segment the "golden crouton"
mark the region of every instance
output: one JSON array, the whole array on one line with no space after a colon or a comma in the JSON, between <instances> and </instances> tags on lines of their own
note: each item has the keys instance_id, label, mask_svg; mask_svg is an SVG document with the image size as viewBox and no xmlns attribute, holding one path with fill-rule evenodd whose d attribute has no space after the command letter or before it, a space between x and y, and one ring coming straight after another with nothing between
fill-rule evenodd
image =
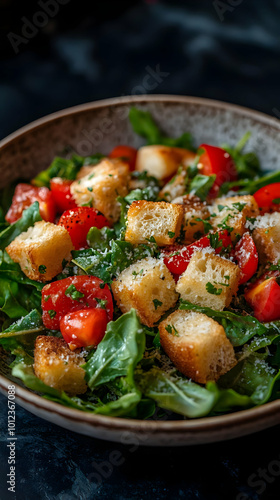
<instances>
[{"instance_id":1,"label":"golden crouton","mask_svg":"<svg viewBox=\"0 0 280 500\"><path fill-rule=\"evenodd\" d=\"M98 165L91 167L91 171L87 169L87 175L81 177L72 183L70 189L73 197L78 205L85 205L90 203L108 219L112 223L117 221L120 215L120 205L116 198L119 196L123 197L128 193L129 173L129 168L128 164L120 161L115 161L107 159L103 159Z\"/></svg>"},{"instance_id":2,"label":"golden crouton","mask_svg":"<svg viewBox=\"0 0 280 500\"><path fill-rule=\"evenodd\" d=\"M233 206L228 206L224 204L213 206L213 214L210 220L212 227L218 231L221 230L228 230L230 234L232 241L235 242L239 240L246 230L246 217L243 212L243 210L239 211L238 209Z\"/></svg>"},{"instance_id":3,"label":"golden crouton","mask_svg":"<svg viewBox=\"0 0 280 500\"><path fill-rule=\"evenodd\" d=\"M257 203L255 199L252 195L242 195L244 196L223 197L215 199L215 203L213 206L213 211L219 214L219 206L231 207L236 210L241 212L245 217L256 218L259 214L259 208Z\"/></svg>"},{"instance_id":4,"label":"golden crouton","mask_svg":"<svg viewBox=\"0 0 280 500\"><path fill-rule=\"evenodd\" d=\"M153 258L148 258L139 261L133 264L128 268L124 270L112 284L112 290L118 306L123 313L127 312L132 308L136 309L142 323L151 327L161 318L163 314L175 305L179 295L175 292L175 282L171 274L163 262Z\"/></svg>"},{"instance_id":5,"label":"golden crouton","mask_svg":"<svg viewBox=\"0 0 280 500\"><path fill-rule=\"evenodd\" d=\"M136 162L136 170L141 171L147 171L149 174L158 179L165 179L173 175L177 170L180 165L186 166L191 164L196 157L196 154L186 149L166 146L162 145L152 145L141 147L138 151Z\"/></svg>"},{"instance_id":6,"label":"golden crouton","mask_svg":"<svg viewBox=\"0 0 280 500\"><path fill-rule=\"evenodd\" d=\"M201 201L199 197L188 194L190 195L185 195L182 199L184 211L183 225L184 239L184 243L190 244L195 241L204 234L204 223L200 219L206 220L210 215L206 202ZM173 201L176 202L176 200Z\"/></svg>"},{"instance_id":7,"label":"golden crouton","mask_svg":"<svg viewBox=\"0 0 280 500\"><path fill-rule=\"evenodd\" d=\"M172 202L172 200L185 194L186 190L186 179L187 171L180 166L178 170L173 178L163 187L159 193L158 198L168 202Z\"/></svg>"},{"instance_id":8,"label":"golden crouton","mask_svg":"<svg viewBox=\"0 0 280 500\"><path fill-rule=\"evenodd\" d=\"M159 246L169 245L173 244L180 233L184 211L182 206L163 202L150 202L143 200L132 202L127 214L127 227L125 235L125 240L133 244L147 243L152 237Z\"/></svg>"},{"instance_id":9,"label":"golden crouton","mask_svg":"<svg viewBox=\"0 0 280 500\"><path fill-rule=\"evenodd\" d=\"M191 311L185 311L177 310L160 323L159 327L161 344L164 350L179 371L196 382L204 384L210 381L216 381L222 375L235 366L236 360L233 348L225 333L224 328L215 321L203 314Z\"/></svg>"},{"instance_id":10,"label":"golden crouton","mask_svg":"<svg viewBox=\"0 0 280 500\"><path fill-rule=\"evenodd\" d=\"M41 379L45 384L54 388L60 391L65 391L71 395L82 394L86 392L87 386L84 379L85 371L79 366L85 362L83 353L79 350L71 351L66 342L61 338L46 336L38 336L35 343L34 358L34 371L37 377Z\"/></svg>"},{"instance_id":11,"label":"golden crouton","mask_svg":"<svg viewBox=\"0 0 280 500\"><path fill-rule=\"evenodd\" d=\"M220 311L229 306L233 296L236 294L240 277L240 271L239 267L231 262L216 255L205 251L199 251L193 255L186 270L181 276L176 287L177 292L180 293L182 299L187 300L195 304L202 306L206 306L216 310Z\"/></svg>"},{"instance_id":12,"label":"golden crouton","mask_svg":"<svg viewBox=\"0 0 280 500\"><path fill-rule=\"evenodd\" d=\"M262 264L268 263L268 262L276 264L280 258L280 224L278 225L272 226L264 228L260 227L255 229L252 234L258 253L260 262Z\"/></svg>"},{"instance_id":13,"label":"golden crouton","mask_svg":"<svg viewBox=\"0 0 280 500\"><path fill-rule=\"evenodd\" d=\"M40 221L35 223L33 227L29 227L27 231L22 233L12 241L6 250L10 257L19 264L22 270L29 279L45 282L49 281L63 270L63 260L71 260L71 251L73 247L69 234L65 228L45 221Z\"/></svg>"}]
</instances>

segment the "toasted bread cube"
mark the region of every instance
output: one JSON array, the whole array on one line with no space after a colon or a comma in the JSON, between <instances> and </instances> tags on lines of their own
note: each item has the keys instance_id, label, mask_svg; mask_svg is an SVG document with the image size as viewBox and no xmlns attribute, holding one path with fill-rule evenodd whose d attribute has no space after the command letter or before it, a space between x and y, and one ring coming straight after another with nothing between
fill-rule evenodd
<instances>
[{"instance_id":1,"label":"toasted bread cube","mask_svg":"<svg viewBox=\"0 0 280 500\"><path fill-rule=\"evenodd\" d=\"M152 145L141 147L138 151L136 162L136 170L141 171L146 171L151 175L162 180L167 178L175 174L180 165L186 166L191 164L194 160L196 156L193 152L186 149L166 146L162 145Z\"/></svg>"},{"instance_id":2,"label":"toasted bread cube","mask_svg":"<svg viewBox=\"0 0 280 500\"><path fill-rule=\"evenodd\" d=\"M142 323L151 327L161 318L163 314L175 305L179 295L175 292L175 282L171 274L163 262L163 261L152 258L147 258L139 261L133 264L128 268L124 270L112 284L112 290L118 306L123 313L128 312L132 307L136 310Z\"/></svg>"},{"instance_id":3,"label":"toasted bread cube","mask_svg":"<svg viewBox=\"0 0 280 500\"><path fill-rule=\"evenodd\" d=\"M52 387L60 391L65 391L71 395L82 394L86 392L87 386L84 377L86 372L79 366L85 363L83 352L79 350L71 351L67 344L63 339L55 337L41 335L36 338L34 354L34 369L35 375L47 385Z\"/></svg>"},{"instance_id":4,"label":"toasted bread cube","mask_svg":"<svg viewBox=\"0 0 280 500\"><path fill-rule=\"evenodd\" d=\"M147 243L151 237L155 239L157 245L162 246L173 244L180 233L184 211L182 206L163 202L150 202L143 200L132 202L127 214L127 226L125 236L125 240L133 244Z\"/></svg>"},{"instance_id":5,"label":"toasted bread cube","mask_svg":"<svg viewBox=\"0 0 280 500\"><path fill-rule=\"evenodd\" d=\"M221 230L229 230L232 241L235 242L239 240L246 230L246 218L243 211L239 211L233 207L223 204L218 207L218 205L214 205L213 210L214 212L210 220L212 227L218 231ZM225 208L220 208L225 205Z\"/></svg>"},{"instance_id":6,"label":"toasted bread cube","mask_svg":"<svg viewBox=\"0 0 280 500\"><path fill-rule=\"evenodd\" d=\"M73 250L72 242L68 232L64 227L51 223L43 221L35 222L34 227L30 227L27 231L22 233L12 241L6 250L10 257L19 264L22 270L29 279L45 282L52 279L63 270L63 261L71 259L71 250Z\"/></svg>"},{"instance_id":7,"label":"toasted bread cube","mask_svg":"<svg viewBox=\"0 0 280 500\"><path fill-rule=\"evenodd\" d=\"M86 176L81 177L72 183L70 189L73 197L78 205L85 205L90 203L108 219L112 223L117 221L120 215L120 205L116 198L119 196L123 197L128 193L129 173L129 165L120 161L115 161L107 159L103 159L98 165L94 166L89 170L83 170L88 172Z\"/></svg>"},{"instance_id":8,"label":"toasted bread cube","mask_svg":"<svg viewBox=\"0 0 280 500\"><path fill-rule=\"evenodd\" d=\"M210 381L216 381L220 376L224 374L236 365L236 360L233 347L226 335L223 327L215 321L203 314L192 311L187 311L177 310L160 323L159 327L161 344L164 350L179 371L196 382L204 384Z\"/></svg>"},{"instance_id":9,"label":"toasted bread cube","mask_svg":"<svg viewBox=\"0 0 280 500\"><path fill-rule=\"evenodd\" d=\"M270 262L271 263L276 264L280 258L280 224L278 225L272 226L265 228L257 228L253 231L252 235L258 252L260 263L263 264Z\"/></svg>"},{"instance_id":10,"label":"toasted bread cube","mask_svg":"<svg viewBox=\"0 0 280 500\"><path fill-rule=\"evenodd\" d=\"M240 277L240 270L238 266L227 260L207 251L199 251L193 255L186 270L181 276L176 287L177 292L180 293L182 299L187 300L195 304L202 306L206 306L216 310L220 311L229 306L233 296L236 294Z\"/></svg>"},{"instance_id":11,"label":"toasted bread cube","mask_svg":"<svg viewBox=\"0 0 280 500\"><path fill-rule=\"evenodd\" d=\"M254 218L259 215L259 208L257 203L255 199L252 195L242 195L244 196L222 197L216 199L213 208L214 212L219 213L218 205L228 207L230 207L238 211L241 211L245 218L249 217ZM244 205L243 207L242 209L242 205Z\"/></svg>"},{"instance_id":12,"label":"toasted bread cube","mask_svg":"<svg viewBox=\"0 0 280 500\"><path fill-rule=\"evenodd\" d=\"M181 167L179 167L178 171L172 179L168 182L164 186L159 193L158 198L168 202L172 202L175 198L180 197L186 192L186 170Z\"/></svg>"},{"instance_id":13,"label":"toasted bread cube","mask_svg":"<svg viewBox=\"0 0 280 500\"><path fill-rule=\"evenodd\" d=\"M183 226L184 238L184 243L191 243L195 241L204 234L204 223L200 219L206 220L210 215L206 202L201 201L199 197L189 194L190 195L185 195L182 199L184 210ZM173 201L176 202L176 200Z\"/></svg>"}]
</instances>

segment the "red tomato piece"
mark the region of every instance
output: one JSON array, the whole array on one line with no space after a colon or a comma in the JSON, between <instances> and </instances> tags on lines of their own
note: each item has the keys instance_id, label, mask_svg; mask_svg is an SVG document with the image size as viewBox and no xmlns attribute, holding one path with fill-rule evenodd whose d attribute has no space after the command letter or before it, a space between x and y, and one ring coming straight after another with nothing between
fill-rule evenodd
<instances>
[{"instance_id":1,"label":"red tomato piece","mask_svg":"<svg viewBox=\"0 0 280 500\"><path fill-rule=\"evenodd\" d=\"M63 337L68 344L71 350L81 347L97 346L103 338L105 334L108 322L108 317L106 311L100 308L98 309L83 309L69 313L60 320L60 329Z\"/></svg>"},{"instance_id":2,"label":"red tomato piece","mask_svg":"<svg viewBox=\"0 0 280 500\"><path fill-rule=\"evenodd\" d=\"M275 277L268 278L270 279L259 280L254 284L248 288L244 295L246 300L253 309L254 311L254 315L259 321L266 322L272 321L280 319L280 287L277 283Z\"/></svg>"},{"instance_id":3,"label":"red tomato piece","mask_svg":"<svg viewBox=\"0 0 280 500\"><path fill-rule=\"evenodd\" d=\"M112 320L113 316L113 304L112 295L108 286L100 278L84 275L70 277L45 285L42 290L42 298L43 322L45 327L52 330L58 330L61 319L70 312L88 308L106 307L108 320Z\"/></svg>"},{"instance_id":4,"label":"red tomato piece","mask_svg":"<svg viewBox=\"0 0 280 500\"><path fill-rule=\"evenodd\" d=\"M22 212L36 201L40 202L39 203L39 209L42 219L48 222L54 222L56 214L56 207L51 191L46 187L35 187L28 184L21 183L17 185L12 201L12 203L6 215L6 219L10 224L16 222L22 216Z\"/></svg>"},{"instance_id":5,"label":"red tomato piece","mask_svg":"<svg viewBox=\"0 0 280 500\"><path fill-rule=\"evenodd\" d=\"M200 249L211 247L210 239L208 236L204 236L195 242L189 245L185 246L176 245L171 248L170 247L163 250L163 254L168 252L168 255L164 258L164 262L167 267L172 274L178 275L182 274L187 268L190 260L194 253ZM216 250L215 248L215 253L219 254L223 248L227 248L228 246L232 246L232 241L230 236L227 231L221 231L217 233L219 241L223 244L218 244Z\"/></svg>"},{"instance_id":6,"label":"red tomato piece","mask_svg":"<svg viewBox=\"0 0 280 500\"><path fill-rule=\"evenodd\" d=\"M135 169L136 160L137 154L137 149L136 149L132 147L123 145L118 145L120 146L116 146L111 152L110 151L109 158L121 158L126 162L129 164L130 171L136 170Z\"/></svg>"},{"instance_id":7,"label":"red tomato piece","mask_svg":"<svg viewBox=\"0 0 280 500\"><path fill-rule=\"evenodd\" d=\"M280 183L274 183L269 185L268 185L261 188L253 195L259 207L261 214L268 212L280 211Z\"/></svg>"},{"instance_id":8,"label":"red tomato piece","mask_svg":"<svg viewBox=\"0 0 280 500\"><path fill-rule=\"evenodd\" d=\"M109 226L109 222L104 215L99 212L95 209L90 207L78 207L65 211L60 218L58 225L65 227L69 234L71 238L74 248L78 249L87 247L87 236L88 232L91 227L96 227L100 229L105 226Z\"/></svg>"},{"instance_id":9,"label":"red tomato piece","mask_svg":"<svg viewBox=\"0 0 280 500\"><path fill-rule=\"evenodd\" d=\"M245 233L237 244L234 250L234 257L241 271L241 276L239 284L243 284L249 280L253 276L257 270L258 266L258 253L253 239L249 233Z\"/></svg>"},{"instance_id":10,"label":"red tomato piece","mask_svg":"<svg viewBox=\"0 0 280 500\"><path fill-rule=\"evenodd\" d=\"M199 149L204 149L204 153L200 157L199 161L203 166L200 174L207 175L211 175L215 174L216 176L215 184L220 187L224 182L233 181L238 179L236 168L233 160L229 153L219 147L213 146L206 144L199 145Z\"/></svg>"},{"instance_id":11,"label":"red tomato piece","mask_svg":"<svg viewBox=\"0 0 280 500\"><path fill-rule=\"evenodd\" d=\"M57 177L50 180L50 187L58 212L62 213L67 210L77 207L77 205L71 194L70 190L70 186L72 183L72 181Z\"/></svg>"}]
</instances>

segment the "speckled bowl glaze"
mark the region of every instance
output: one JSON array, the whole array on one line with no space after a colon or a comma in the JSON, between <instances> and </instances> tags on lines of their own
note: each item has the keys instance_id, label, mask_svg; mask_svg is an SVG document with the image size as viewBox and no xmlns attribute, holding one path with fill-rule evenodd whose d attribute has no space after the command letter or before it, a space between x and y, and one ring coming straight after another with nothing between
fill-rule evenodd
<instances>
[{"instance_id":1,"label":"speckled bowl glaze","mask_svg":"<svg viewBox=\"0 0 280 500\"><path fill-rule=\"evenodd\" d=\"M190 131L198 143L206 143L219 144L225 142L235 144L247 130L253 132L247 148L257 152L265 169L270 170L279 168L280 146L279 136L280 121L260 113L237 106L215 101L189 97L161 95L116 98L87 104L61 111L38 120L12 134L0 142L0 187L18 178L29 178L49 165L55 155L62 154L67 146L82 155L89 155L98 151L106 154L116 145L122 143L138 147L142 144L141 139L133 133L128 120L128 112L131 105L150 111L163 130L170 136L177 136L186 131ZM11 380L16 386L16 403L38 416L70 430L93 437L129 444L151 446L178 446L220 441L253 433L280 423L280 400L266 404L260 407L221 416L191 420L164 421L160 420L143 421L95 415L68 408L47 400L21 386L18 380L12 378L8 369L5 355L2 351L0 366L0 391L6 395Z\"/></svg>"}]
</instances>

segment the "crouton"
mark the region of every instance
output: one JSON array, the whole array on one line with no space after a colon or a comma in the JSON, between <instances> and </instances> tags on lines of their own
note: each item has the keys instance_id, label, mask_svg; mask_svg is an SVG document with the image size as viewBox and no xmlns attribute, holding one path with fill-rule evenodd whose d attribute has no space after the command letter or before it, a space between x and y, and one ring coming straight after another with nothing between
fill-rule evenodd
<instances>
[{"instance_id":1,"label":"crouton","mask_svg":"<svg viewBox=\"0 0 280 500\"><path fill-rule=\"evenodd\" d=\"M236 360L233 347L226 335L223 327L215 321L203 314L191 311L185 311L177 310L160 323L159 328L161 345L166 353L179 371L196 382L204 384L210 381L216 381L220 376L224 374L236 365Z\"/></svg>"},{"instance_id":2,"label":"crouton","mask_svg":"<svg viewBox=\"0 0 280 500\"><path fill-rule=\"evenodd\" d=\"M125 240L133 244L147 243L148 239L153 238L159 246L169 245L173 244L180 233L184 211L182 206L163 202L151 202L140 200L132 203L127 214L127 226L125 236Z\"/></svg>"},{"instance_id":3,"label":"crouton","mask_svg":"<svg viewBox=\"0 0 280 500\"><path fill-rule=\"evenodd\" d=\"M276 264L280 258L280 224L278 225L272 226L264 228L259 227L253 231L252 236L256 246L258 252L260 263L263 264L270 262L271 263Z\"/></svg>"},{"instance_id":4,"label":"crouton","mask_svg":"<svg viewBox=\"0 0 280 500\"><path fill-rule=\"evenodd\" d=\"M112 284L112 290L118 306L123 313L127 312L132 308L136 309L142 323L151 327L161 318L163 314L175 305L179 295L175 292L175 282L171 274L162 261L152 258L147 258L139 261L133 264L122 272Z\"/></svg>"},{"instance_id":5,"label":"crouton","mask_svg":"<svg viewBox=\"0 0 280 500\"><path fill-rule=\"evenodd\" d=\"M241 212L245 217L256 218L259 214L259 208L257 203L255 199L252 195L242 195L244 196L223 197L215 199L215 205L213 205L213 211L219 214L219 206L230 207L236 210Z\"/></svg>"},{"instance_id":6,"label":"crouton","mask_svg":"<svg viewBox=\"0 0 280 500\"><path fill-rule=\"evenodd\" d=\"M142 146L138 151L136 162L136 170L141 171L146 171L151 175L161 180L174 175L180 165L186 166L191 164L196 157L196 154L186 149L159 145Z\"/></svg>"},{"instance_id":7,"label":"crouton","mask_svg":"<svg viewBox=\"0 0 280 500\"><path fill-rule=\"evenodd\" d=\"M246 230L246 217L242 209L242 205L227 205L223 202L222 204L214 204L212 214L210 221L212 227L218 231L223 229L228 230L231 236L232 241L236 242L239 240Z\"/></svg>"},{"instance_id":8,"label":"crouton","mask_svg":"<svg viewBox=\"0 0 280 500\"><path fill-rule=\"evenodd\" d=\"M184 239L184 243L190 244L195 241L201 236L205 233L204 228L204 223L200 219L206 220L210 215L206 202L202 202L199 197L190 194L183 196L182 201L184 210L183 225ZM173 202L176 202L176 198Z\"/></svg>"},{"instance_id":9,"label":"crouton","mask_svg":"<svg viewBox=\"0 0 280 500\"><path fill-rule=\"evenodd\" d=\"M12 241L6 250L10 257L19 264L22 270L29 279L46 282L52 279L63 270L63 261L71 260L71 251L73 247L69 234L65 228L45 221L40 221L35 223L33 227L29 227L27 231L22 233Z\"/></svg>"},{"instance_id":10,"label":"crouton","mask_svg":"<svg viewBox=\"0 0 280 500\"><path fill-rule=\"evenodd\" d=\"M180 293L182 299L187 300L195 304L202 306L206 306L216 310L220 311L229 306L233 296L236 294L240 277L240 271L239 267L230 261L222 258L208 251L198 251L193 255L186 270L181 276L176 287L177 292Z\"/></svg>"},{"instance_id":11,"label":"crouton","mask_svg":"<svg viewBox=\"0 0 280 500\"><path fill-rule=\"evenodd\" d=\"M181 167L179 167L178 171L172 179L163 187L159 193L158 198L168 202L172 202L176 198L182 196L186 191L186 174L187 176L186 170Z\"/></svg>"},{"instance_id":12,"label":"crouton","mask_svg":"<svg viewBox=\"0 0 280 500\"><path fill-rule=\"evenodd\" d=\"M67 344L63 339L55 337L41 335L36 338L34 354L34 369L35 375L47 385L52 387L60 391L65 391L71 395L82 394L86 392L87 386L84 379L85 371L79 366L85 362L83 353L79 350L71 351Z\"/></svg>"},{"instance_id":13,"label":"crouton","mask_svg":"<svg viewBox=\"0 0 280 500\"><path fill-rule=\"evenodd\" d=\"M97 165L92 167L85 176L81 177L72 183L70 189L72 196L78 205L85 205L90 203L108 219L112 223L116 222L120 215L120 205L116 198L119 196L123 197L128 193L129 173L129 165L120 161L115 162L108 159L104 159Z\"/></svg>"}]
</instances>

